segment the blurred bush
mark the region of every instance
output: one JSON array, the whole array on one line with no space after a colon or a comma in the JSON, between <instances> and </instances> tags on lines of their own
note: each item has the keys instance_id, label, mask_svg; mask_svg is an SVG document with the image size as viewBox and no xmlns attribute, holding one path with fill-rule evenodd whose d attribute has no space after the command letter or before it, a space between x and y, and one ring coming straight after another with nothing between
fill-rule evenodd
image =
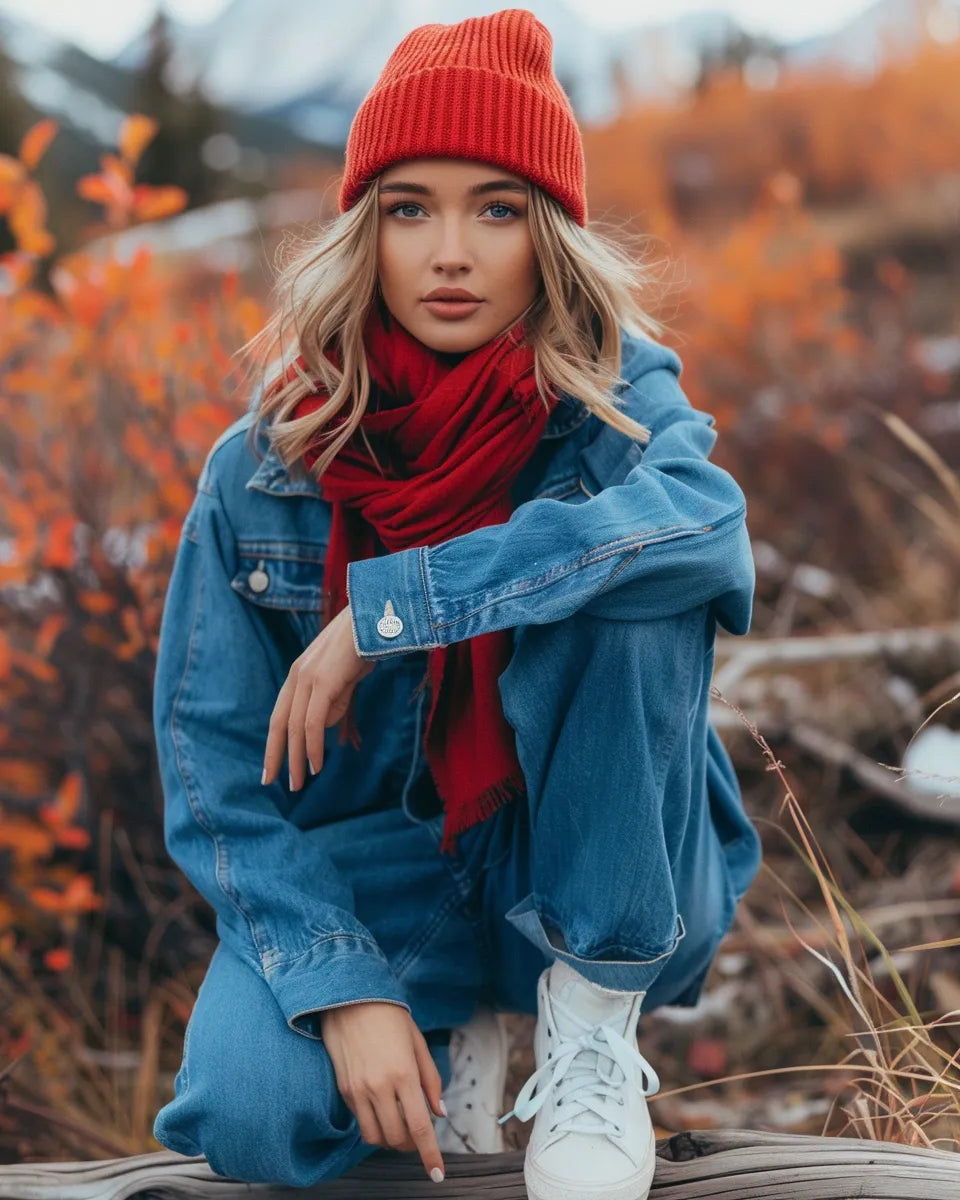
<instances>
[{"instance_id":1,"label":"blurred bush","mask_svg":"<svg viewBox=\"0 0 960 1200\"><path fill-rule=\"evenodd\" d=\"M89 947L99 937L133 956L141 952L152 923L150 907L129 883L113 891L109 861L100 845L99 880L93 835L125 830L146 871L163 863L162 806L153 753L151 690L162 602L180 531L204 457L215 437L239 412L227 394L231 346L251 336L264 319L258 303L240 293L236 276L228 273L210 281L171 271L141 246L126 262L106 251L53 254L53 240L45 227L45 200L31 173L56 134L56 123L46 119L28 130L17 158L0 157L0 209L18 245L0 258L0 703L0 859L5 866L0 894L0 964L12 972L8 984L24 971L59 995L56 973L72 975L76 938ZM119 229L179 212L187 198L179 188L139 186L134 179L138 158L155 131L155 123L137 114L123 122L117 154L104 154L100 173L79 179L77 192L102 208L107 228ZM3 996L0 1063L22 1052L39 1013L35 998L22 986Z\"/></svg>"}]
</instances>

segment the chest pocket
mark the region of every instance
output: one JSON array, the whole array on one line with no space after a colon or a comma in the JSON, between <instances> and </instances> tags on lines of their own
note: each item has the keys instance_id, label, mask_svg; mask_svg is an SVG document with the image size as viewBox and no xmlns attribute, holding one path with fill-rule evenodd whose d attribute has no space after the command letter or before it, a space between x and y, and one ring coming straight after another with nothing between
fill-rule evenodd
<instances>
[{"instance_id":1,"label":"chest pocket","mask_svg":"<svg viewBox=\"0 0 960 1200\"><path fill-rule=\"evenodd\" d=\"M593 496L605 488L623 483L629 474L642 458L644 446L611 427L607 427L593 442L582 450L579 457L580 475L580 484L587 497Z\"/></svg>"},{"instance_id":2,"label":"chest pocket","mask_svg":"<svg viewBox=\"0 0 960 1200\"><path fill-rule=\"evenodd\" d=\"M262 608L267 621L281 636L285 633L294 639L293 649L299 654L320 633L321 623L323 570L327 547L324 542L237 539L237 570L230 584L245 600Z\"/></svg>"}]
</instances>

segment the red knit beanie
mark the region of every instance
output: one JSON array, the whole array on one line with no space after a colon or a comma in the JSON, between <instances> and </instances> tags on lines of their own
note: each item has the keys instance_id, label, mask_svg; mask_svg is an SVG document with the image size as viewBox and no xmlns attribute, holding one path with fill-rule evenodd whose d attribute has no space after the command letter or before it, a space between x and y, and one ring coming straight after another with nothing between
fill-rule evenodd
<instances>
[{"instance_id":1,"label":"red knit beanie","mask_svg":"<svg viewBox=\"0 0 960 1200\"><path fill-rule=\"evenodd\" d=\"M430 156L459 157L489 162L534 182L550 193L582 227L587 219L582 141L572 108L552 69L552 38L546 27L527 9L511 8L452 24L433 23L416 27L401 40L357 111L348 134L344 171L339 194L339 211L344 212L358 200L374 177L389 165L407 159Z\"/></svg>"}]
</instances>

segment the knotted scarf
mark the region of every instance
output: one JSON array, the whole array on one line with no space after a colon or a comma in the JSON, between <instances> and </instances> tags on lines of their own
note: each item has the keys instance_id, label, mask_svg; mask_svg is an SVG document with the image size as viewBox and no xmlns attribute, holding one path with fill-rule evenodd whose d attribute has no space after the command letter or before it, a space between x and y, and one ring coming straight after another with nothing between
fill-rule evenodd
<instances>
[{"instance_id":1,"label":"knotted scarf","mask_svg":"<svg viewBox=\"0 0 960 1200\"><path fill-rule=\"evenodd\" d=\"M371 380L371 396L359 427L338 452L319 480L323 497L332 504L332 522L322 581L324 625L346 605L347 563L376 555L376 534L389 552L439 543L483 526L506 522L513 510L509 493L512 482L537 445L558 395L548 390L548 406L539 395L534 376L534 351L524 343L524 320L462 356L435 351L411 335L377 298L365 322L363 338ZM458 835L525 793L525 783L516 752L514 731L504 716L497 682L512 654L512 631L505 628L429 649L423 682L432 688L422 747L445 814L441 852L454 852ZM325 403L328 394L321 388L297 402L290 419L310 414ZM316 441L303 456L308 469L315 463L321 449ZM329 358L342 371L339 350L330 349ZM310 376L302 355L295 362ZM369 443L384 472L372 460Z\"/></svg>"}]
</instances>

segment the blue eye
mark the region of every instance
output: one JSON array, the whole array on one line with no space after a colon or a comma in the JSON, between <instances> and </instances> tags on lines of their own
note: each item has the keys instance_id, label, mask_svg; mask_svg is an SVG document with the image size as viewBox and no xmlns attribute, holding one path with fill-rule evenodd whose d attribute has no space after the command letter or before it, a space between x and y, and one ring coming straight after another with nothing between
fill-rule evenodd
<instances>
[{"instance_id":1,"label":"blue eye","mask_svg":"<svg viewBox=\"0 0 960 1200\"><path fill-rule=\"evenodd\" d=\"M422 207L414 202L402 202L391 207L386 210L388 214L393 214L404 208L418 208Z\"/></svg>"},{"instance_id":2,"label":"blue eye","mask_svg":"<svg viewBox=\"0 0 960 1200\"><path fill-rule=\"evenodd\" d=\"M386 209L385 211L387 215L398 214L400 210L409 208L418 209L423 207L416 202L408 201L406 202L400 202ZM497 208L506 210L506 214L511 216L519 215L519 210L504 202L495 201L489 204L486 208ZM502 220L506 218L498 218L498 220Z\"/></svg>"}]
</instances>

